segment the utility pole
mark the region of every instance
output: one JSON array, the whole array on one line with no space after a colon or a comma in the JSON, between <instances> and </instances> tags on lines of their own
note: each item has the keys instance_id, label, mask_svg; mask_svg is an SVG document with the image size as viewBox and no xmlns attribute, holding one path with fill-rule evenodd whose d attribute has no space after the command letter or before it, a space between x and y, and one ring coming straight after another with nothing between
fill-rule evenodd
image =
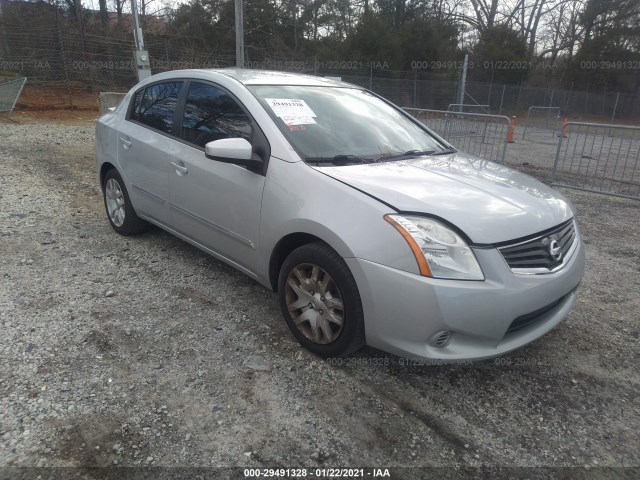
<instances>
[{"instance_id":1,"label":"utility pole","mask_svg":"<svg viewBox=\"0 0 640 480\"><path fill-rule=\"evenodd\" d=\"M131 4L133 21L134 35L135 45L137 50L144 50L144 42L142 32L140 26L137 8L137 0L131 0Z\"/></svg>"},{"instance_id":2,"label":"utility pole","mask_svg":"<svg viewBox=\"0 0 640 480\"><path fill-rule=\"evenodd\" d=\"M140 27L137 8L137 0L131 0L131 4L133 20L134 37L135 41L136 50L134 54L134 61L135 61L138 80L141 81L151 76L151 72L148 52L144 48L144 43L142 31Z\"/></svg>"},{"instance_id":3,"label":"utility pole","mask_svg":"<svg viewBox=\"0 0 640 480\"><path fill-rule=\"evenodd\" d=\"M242 0L235 0L235 32L236 54L236 66L239 68L244 68L244 42L243 19L243 9Z\"/></svg>"}]
</instances>

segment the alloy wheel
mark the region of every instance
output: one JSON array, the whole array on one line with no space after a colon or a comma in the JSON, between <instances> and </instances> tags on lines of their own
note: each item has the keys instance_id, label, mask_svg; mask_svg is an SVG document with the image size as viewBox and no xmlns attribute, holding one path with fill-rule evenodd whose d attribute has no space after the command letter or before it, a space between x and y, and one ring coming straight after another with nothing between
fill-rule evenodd
<instances>
[{"instance_id":1,"label":"alloy wheel","mask_svg":"<svg viewBox=\"0 0 640 480\"><path fill-rule=\"evenodd\" d=\"M327 271L315 264L305 263L298 265L291 270L287 278L285 292L287 307L292 320L297 329L308 339L317 344L330 344L339 337L344 325L344 307L341 294L336 284Z\"/></svg>"},{"instance_id":2,"label":"alloy wheel","mask_svg":"<svg viewBox=\"0 0 640 480\"><path fill-rule=\"evenodd\" d=\"M110 219L116 227L120 227L124 224L125 218L125 201L122 189L119 184L114 178L109 178L105 187L105 195L107 211Z\"/></svg>"}]
</instances>

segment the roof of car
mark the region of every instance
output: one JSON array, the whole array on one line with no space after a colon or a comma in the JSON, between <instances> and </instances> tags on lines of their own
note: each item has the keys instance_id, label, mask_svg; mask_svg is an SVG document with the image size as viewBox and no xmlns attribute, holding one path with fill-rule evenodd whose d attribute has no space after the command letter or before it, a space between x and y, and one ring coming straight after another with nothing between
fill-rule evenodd
<instances>
[{"instance_id":1,"label":"roof of car","mask_svg":"<svg viewBox=\"0 0 640 480\"><path fill-rule=\"evenodd\" d=\"M233 78L241 83L245 85L297 85L320 86L346 86L342 82L329 78L296 73L262 70L229 68L223 69L199 69L167 72L172 74L182 73L197 72L201 74L209 72L216 74L221 74Z\"/></svg>"}]
</instances>

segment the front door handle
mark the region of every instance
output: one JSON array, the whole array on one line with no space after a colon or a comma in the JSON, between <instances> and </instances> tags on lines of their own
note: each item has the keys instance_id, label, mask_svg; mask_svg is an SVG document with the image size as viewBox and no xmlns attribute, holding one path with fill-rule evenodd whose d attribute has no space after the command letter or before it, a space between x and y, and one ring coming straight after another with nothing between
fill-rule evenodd
<instances>
[{"instance_id":1,"label":"front door handle","mask_svg":"<svg viewBox=\"0 0 640 480\"><path fill-rule=\"evenodd\" d=\"M121 142L123 143L123 147L126 149L128 149L132 146L132 142L127 139L123 137L120 137Z\"/></svg>"},{"instance_id":2,"label":"front door handle","mask_svg":"<svg viewBox=\"0 0 640 480\"><path fill-rule=\"evenodd\" d=\"M171 164L175 167L177 175L184 175L188 173L188 169L184 165L182 162L177 163L175 162L171 162Z\"/></svg>"}]
</instances>

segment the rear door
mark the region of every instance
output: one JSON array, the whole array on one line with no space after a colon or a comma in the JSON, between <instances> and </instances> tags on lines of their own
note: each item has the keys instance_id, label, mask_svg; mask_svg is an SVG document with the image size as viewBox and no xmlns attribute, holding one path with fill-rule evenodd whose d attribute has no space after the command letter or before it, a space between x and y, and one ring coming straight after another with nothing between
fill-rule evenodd
<instances>
[{"instance_id":1,"label":"rear door","mask_svg":"<svg viewBox=\"0 0 640 480\"><path fill-rule=\"evenodd\" d=\"M172 222L176 230L217 253L249 272L255 272L256 254L259 238L260 210L265 177L237 165L214 161L205 157L204 147L207 142L225 138L246 138L254 147L254 151L265 151L266 138L245 109L229 92L212 83L193 80L189 82L178 134L182 141L175 143L173 155L177 160L169 179L171 198Z\"/></svg>"},{"instance_id":2,"label":"rear door","mask_svg":"<svg viewBox=\"0 0 640 480\"><path fill-rule=\"evenodd\" d=\"M174 118L179 97L184 85L182 79L151 84L134 95L126 120L122 122L118 137L118 161L124 173L124 177L131 200L136 212L168 226L170 219L168 206L169 196L169 176L173 171L169 151L173 141L170 137L174 127Z\"/></svg>"}]
</instances>

